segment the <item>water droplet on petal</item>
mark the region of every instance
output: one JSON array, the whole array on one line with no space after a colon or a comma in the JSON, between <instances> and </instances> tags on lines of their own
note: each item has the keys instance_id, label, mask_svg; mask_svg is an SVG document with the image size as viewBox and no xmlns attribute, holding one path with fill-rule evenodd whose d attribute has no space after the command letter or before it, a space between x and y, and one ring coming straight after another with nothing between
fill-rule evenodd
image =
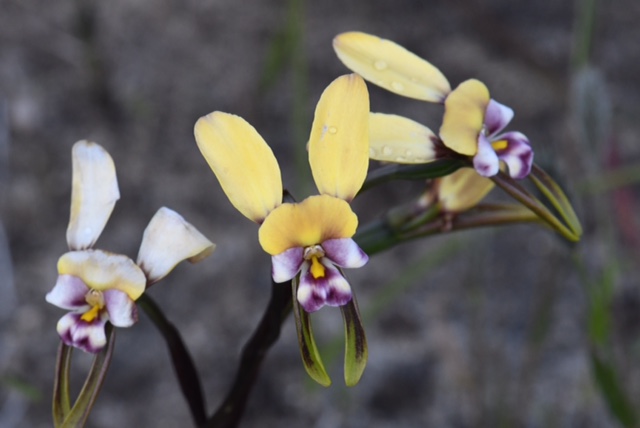
<instances>
[{"instance_id":1,"label":"water droplet on petal","mask_svg":"<svg viewBox=\"0 0 640 428\"><path fill-rule=\"evenodd\" d=\"M412 77L411 80L412 82L417 83L421 80L417 77Z\"/></svg>"},{"instance_id":2,"label":"water droplet on petal","mask_svg":"<svg viewBox=\"0 0 640 428\"><path fill-rule=\"evenodd\" d=\"M384 146L382 150L383 155L388 156L392 154L393 152L393 151L390 147L386 146Z\"/></svg>"},{"instance_id":3,"label":"water droplet on petal","mask_svg":"<svg viewBox=\"0 0 640 428\"><path fill-rule=\"evenodd\" d=\"M391 84L392 89L396 91L401 92L404 90L404 86L402 83L393 81Z\"/></svg>"},{"instance_id":4,"label":"water droplet on petal","mask_svg":"<svg viewBox=\"0 0 640 428\"><path fill-rule=\"evenodd\" d=\"M332 126L328 128L328 132L331 134L336 134L337 132L337 128L333 126Z\"/></svg>"},{"instance_id":5,"label":"water droplet on petal","mask_svg":"<svg viewBox=\"0 0 640 428\"><path fill-rule=\"evenodd\" d=\"M395 161L398 162L403 162L407 159L406 158L402 156L399 156L395 158Z\"/></svg>"},{"instance_id":6,"label":"water droplet on petal","mask_svg":"<svg viewBox=\"0 0 640 428\"><path fill-rule=\"evenodd\" d=\"M385 61L381 60L376 60L374 63L374 68L377 70L381 71L386 69L387 68L387 64Z\"/></svg>"},{"instance_id":7,"label":"water droplet on petal","mask_svg":"<svg viewBox=\"0 0 640 428\"><path fill-rule=\"evenodd\" d=\"M370 148L369 151L369 155L370 157L374 157L376 154L377 153L375 149L374 148Z\"/></svg>"},{"instance_id":8,"label":"water droplet on petal","mask_svg":"<svg viewBox=\"0 0 640 428\"><path fill-rule=\"evenodd\" d=\"M411 150L407 149L405 152L405 155L408 157L412 157L413 154Z\"/></svg>"}]
</instances>

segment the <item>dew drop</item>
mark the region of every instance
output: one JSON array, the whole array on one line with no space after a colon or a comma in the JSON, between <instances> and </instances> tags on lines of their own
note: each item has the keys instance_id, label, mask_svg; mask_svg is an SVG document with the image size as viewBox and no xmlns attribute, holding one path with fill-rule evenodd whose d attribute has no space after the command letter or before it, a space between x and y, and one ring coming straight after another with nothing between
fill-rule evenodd
<instances>
[{"instance_id":1,"label":"dew drop","mask_svg":"<svg viewBox=\"0 0 640 428\"><path fill-rule=\"evenodd\" d=\"M398 162L403 162L407 159L406 158L402 156L399 156L395 158L395 161Z\"/></svg>"},{"instance_id":2,"label":"dew drop","mask_svg":"<svg viewBox=\"0 0 640 428\"><path fill-rule=\"evenodd\" d=\"M337 128L333 126L332 126L328 128L328 132L331 134L336 134L337 132Z\"/></svg>"},{"instance_id":3,"label":"dew drop","mask_svg":"<svg viewBox=\"0 0 640 428\"><path fill-rule=\"evenodd\" d=\"M405 149L405 155L408 157L412 157L413 154L411 150L407 149L406 151Z\"/></svg>"},{"instance_id":4,"label":"dew drop","mask_svg":"<svg viewBox=\"0 0 640 428\"><path fill-rule=\"evenodd\" d=\"M391 87L396 91L401 92L404 90L404 86L402 83L393 81L395 82L391 82Z\"/></svg>"},{"instance_id":5,"label":"dew drop","mask_svg":"<svg viewBox=\"0 0 640 428\"><path fill-rule=\"evenodd\" d=\"M420 79L417 77L412 77L411 80L412 82L417 83L418 83Z\"/></svg>"},{"instance_id":6,"label":"dew drop","mask_svg":"<svg viewBox=\"0 0 640 428\"><path fill-rule=\"evenodd\" d=\"M374 63L374 67L375 69L380 71L385 70L388 66L386 62L382 60L376 60Z\"/></svg>"},{"instance_id":7,"label":"dew drop","mask_svg":"<svg viewBox=\"0 0 640 428\"><path fill-rule=\"evenodd\" d=\"M371 158L375 157L377 152L376 151L374 148L370 148L369 151L369 155Z\"/></svg>"},{"instance_id":8,"label":"dew drop","mask_svg":"<svg viewBox=\"0 0 640 428\"><path fill-rule=\"evenodd\" d=\"M382 150L383 155L388 156L392 154L393 152L393 151L390 147L386 146L384 146Z\"/></svg>"}]
</instances>

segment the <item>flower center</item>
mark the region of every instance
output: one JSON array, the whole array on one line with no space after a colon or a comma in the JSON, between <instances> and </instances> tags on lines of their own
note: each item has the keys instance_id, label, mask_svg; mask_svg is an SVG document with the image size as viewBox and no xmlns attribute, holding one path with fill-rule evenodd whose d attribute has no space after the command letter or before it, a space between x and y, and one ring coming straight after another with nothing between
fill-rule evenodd
<instances>
[{"instance_id":1,"label":"flower center","mask_svg":"<svg viewBox=\"0 0 640 428\"><path fill-rule=\"evenodd\" d=\"M99 314L100 310L104 308L104 298L102 292L95 290L89 290L85 295L85 301L92 307L82 315L81 319L86 322L91 322L97 318Z\"/></svg>"},{"instance_id":2,"label":"flower center","mask_svg":"<svg viewBox=\"0 0 640 428\"><path fill-rule=\"evenodd\" d=\"M493 149L497 151L506 149L508 147L508 143L507 140L497 140L499 141L494 141L490 144L492 145Z\"/></svg>"},{"instance_id":3,"label":"flower center","mask_svg":"<svg viewBox=\"0 0 640 428\"><path fill-rule=\"evenodd\" d=\"M319 261L325 254L323 248L319 245L313 245L305 248L304 253L304 259L311 262L310 272L315 279L321 278L325 276L325 266Z\"/></svg>"}]
</instances>

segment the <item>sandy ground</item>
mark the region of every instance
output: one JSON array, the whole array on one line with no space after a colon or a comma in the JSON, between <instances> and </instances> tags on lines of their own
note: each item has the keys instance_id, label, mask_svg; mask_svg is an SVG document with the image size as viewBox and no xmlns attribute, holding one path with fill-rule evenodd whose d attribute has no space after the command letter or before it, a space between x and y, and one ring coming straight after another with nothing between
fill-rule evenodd
<instances>
[{"instance_id":1,"label":"sandy ground","mask_svg":"<svg viewBox=\"0 0 640 428\"><path fill-rule=\"evenodd\" d=\"M368 266L349 275L365 313L371 360L360 386L348 390L341 382L341 353L330 363L334 384L329 390L311 384L300 363L292 320L287 321L280 340L269 354L241 426L250 427L312 426L317 427L618 427L594 385L588 351L586 312L588 301L573 260L577 252L594 278L617 260L620 274L616 277L614 343L625 387L637 401L639 389L638 316L640 305L638 286L637 193L578 193L584 181L612 164L640 160L640 29L640 3L634 0L601 3L593 35L592 64L604 79L608 102L594 90L595 106L613 115L601 139L596 132L582 137L571 118L576 106L571 100L576 2L511 1L329 0L304 4L302 52L308 74L304 87L308 97L299 113L308 120L320 93L331 80L347 71L334 55L330 40L341 31L362 30L392 39L436 64L454 85L473 76L486 82L496 99L516 109L510 129L523 131L534 144L536 159L568 188L585 223L585 240L574 250L551 233L533 225L469 232L404 245L372 259ZM183 265L150 292L182 331L202 375L210 410L218 406L234 373L239 351L260 317L269 295L269 260L257 243L256 227L232 208L198 151L191 131L197 118L216 109L241 115L254 125L274 149L289 187L297 186L292 146L302 144L294 130L294 75L289 67L281 71L267 89L261 87L271 43L287 24L287 2L212 0L68 1L0 0L0 98L10 133L0 147L0 218L7 238L0 234L0 391L0 427L51 427L50 404L57 339L54 326L62 311L45 303L44 294L55 284L57 259L64 251L70 192L70 148L80 138L97 141L110 151L116 163L122 197L97 247L135 256L145 224L161 205L177 210L219 245L214 256L198 265ZM189 418L160 337L143 315L136 327L119 333L113 365L89 424L94 427L187 426ZM402 114L437 128L441 110L370 87L372 110ZM421 186L399 182L354 205L364 221L380 214L385 207L415 197ZM329 349L342 335L338 310L325 310L314 319L321 348ZM374 311L383 292L401 287L399 276L409 285ZM75 374L79 380L90 362L81 354L74 362Z\"/></svg>"}]
</instances>

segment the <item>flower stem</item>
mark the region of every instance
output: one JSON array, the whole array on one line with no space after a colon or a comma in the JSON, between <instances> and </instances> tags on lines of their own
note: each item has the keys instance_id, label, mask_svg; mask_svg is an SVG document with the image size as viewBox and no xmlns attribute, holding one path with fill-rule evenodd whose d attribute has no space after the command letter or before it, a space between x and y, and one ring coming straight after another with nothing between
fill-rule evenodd
<instances>
[{"instance_id":1,"label":"flower stem","mask_svg":"<svg viewBox=\"0 0 640 428\"><path fill-rule=\"evenodd\" d=\"M198 426L204 425L206 419L206 409L203 397L202 388L196 367L188 350L175 326L167 319L160 308L146 292L136 301L150 319L162 335L169 349L173 366L183 394L189 406L194 423Z\"/></svg>"}]
</instances>

